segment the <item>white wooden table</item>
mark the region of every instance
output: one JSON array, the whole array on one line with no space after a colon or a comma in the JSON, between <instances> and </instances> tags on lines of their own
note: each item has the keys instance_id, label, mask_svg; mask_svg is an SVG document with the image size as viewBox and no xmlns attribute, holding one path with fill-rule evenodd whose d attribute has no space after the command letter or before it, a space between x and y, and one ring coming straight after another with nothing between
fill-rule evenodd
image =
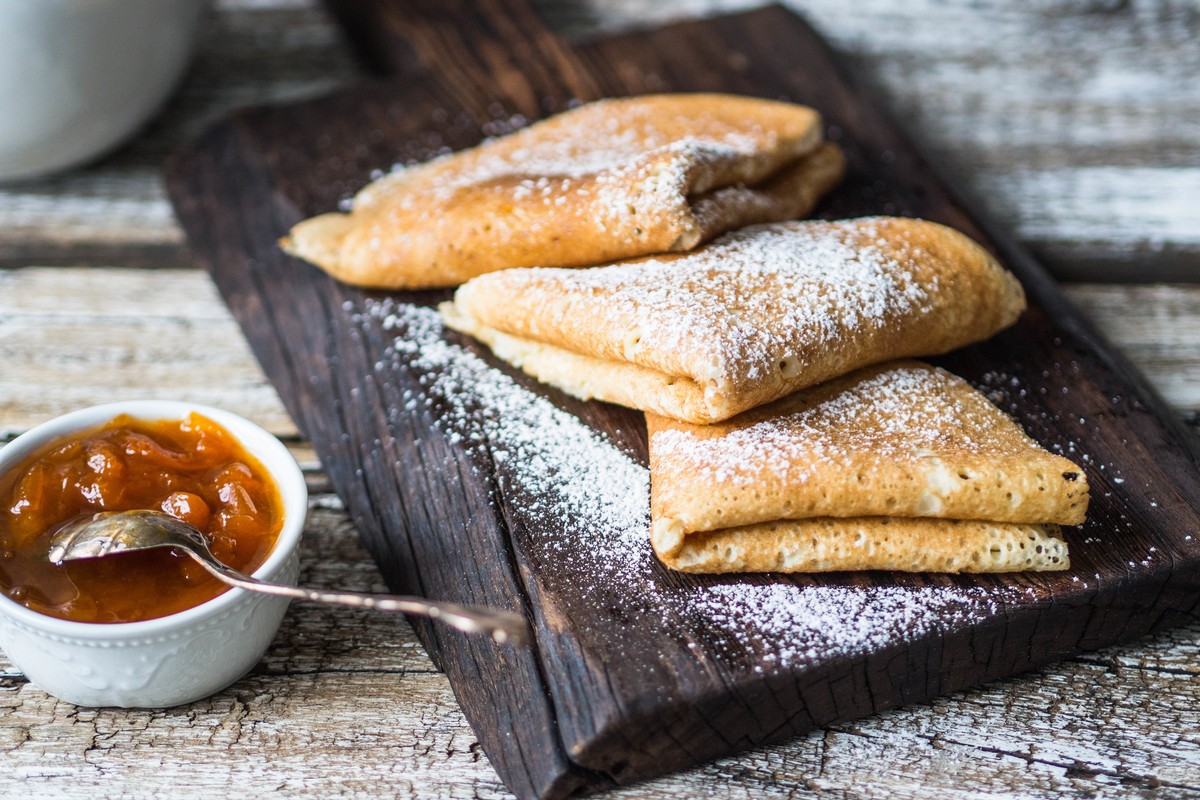
<instances>
[{"instance_id":1,"label":"white wooden table","mask_svg":"<svg viewBox=\"0 0 1200 800\"><path fill-rule=\"evenodd\" d=\"M990 213L1012 227L1069 285L1068 292L1195 428L1200 407L1200 285L1150 282L1200 279L1200 4L1161 2L958 3L818 0L799 5ZM181 398L220 405L262 423L290 444L307 470L313 501L302 557L304 583L377 591L384 588L317 463L259 370L207 277L189 258L157 177L162 157L233 107L313 95L358 80L362 71L320 10L292 0L225 0L213 12L193 70L166 112L129 145L89 168L51 179L0 188L0 435L6 439L51 416L83 405L138 396ZM0 798L191 797L506 797L449 691L405 624L394 618L304 605L293 607L265 661L248 677L210 700L171 710L82 710L48 698L0 657ZM858 721L625 790L628 797L1052 797L1200 796L1200 621L1133 646L1080 656L1040 672ZM635 0L543 1L546 19L568 34L587 34L747 5L713 0L647 4Z\"/></svg>"}]
</instances>

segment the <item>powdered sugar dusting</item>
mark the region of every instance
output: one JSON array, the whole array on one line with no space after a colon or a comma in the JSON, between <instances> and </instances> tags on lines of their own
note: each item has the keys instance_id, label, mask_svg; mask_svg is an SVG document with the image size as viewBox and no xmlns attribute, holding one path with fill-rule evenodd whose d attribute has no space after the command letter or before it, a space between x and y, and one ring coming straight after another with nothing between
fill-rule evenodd
<instances>
[{"instance_id":1,"label":"powdered sugar dusting","mask_svg":"<svg viewBox=\"0 0 1200 800\"><path fill-rule=\"evenodd\" d=\"M427 177L436 175L435 189L447 192L468 185L531 177L578 179L629 168L634 164L661 161L654 153L667 154L666 160L722 162L746 157L779 145L779 132L765 127L750 115L742 119L711 113L685 100L676 99L674 105L663 106L661 97L658 105L627 99L598 101L526 128L501 127L494 132L504 134L504 138L490 139L477 148L456 155L454 159L443 157L428 163ZM394 175L407 179L427 165L396 168Z\"/></svg>"},{"instance_id":2,"label":"powdered sugar dusting","mask_svg":"<svg viewBox=\"0 0 1200 800\"><path fill-rule=\"evenodd\" d=\"M581 203L597 215L600 226L616 227L623 219L636 214L656 216L685 210L689 195L713 190L711 176L734 164L744 164L782 146L785 153L798 157L807 144L780 141L780 132L765 127L750 114L741 119L704 110L686 101L668 107L627 100L602 100L513 132L507 125L497 131L508 134L473 149L443 156L421 165L400 167L378 184L365 189L353 203L369 204L398 186L404 190L389 196L397 207L436 220L440 206L453 202L456 195L466 189L500 193L528 208ZM536 213L519 214L519 224L534 233L545 221ZM500 216L491 223L499 228L509 224Z\"/></svg>"},{"instance_id":3,"label":"powdered sugar dusting","mask_svg":"<svg viewBox=\"0 0 1200 800\"><path fill-rule=\"evenodd\" d=\"M709 473L718 482L756 481L759 468L786 475L795 471L797 463L831 462L867 454L879 461L918 459L949 448L961 452L997 454L1040 449L1034 441L1020 434L1006 417L960 378L931 366L913 363L868 373L858 382L833 384L839 391L831 392L827 385L788 398L789 411L764 413L746 426L733 428L719 437L707 437L705 428L673 428L654 432L652 449L690 473ZM755 469L742 469L752 463Z\"/></svg>"},{"instance_id":4,"label":"powdered sugar dusting","mask_svg":"<svg viewBox=\"0 0 1200 800\"><path fill-rule=\"evenodd\" d=\"M480 296L486 298L493 282L518 295L527 287L555 288L568 295L573 315L582 314L602 296L607 320L621 322L613 330L629 330L625 351L630 360L722 390L733 384L787 377L829 351L836 354L891 329L897 320L908 321L936 311L937 274L918 276L921 252L916 246L902 253L883 237L886 220L866 218L843 223L787 222L747 227L727 235L690 254L598 269L515 271L477 278ZM615 335L606 328L597 335Z\"/></svg>"},{"instance_id":5,"label":"powdered sugar dusting","mask_svg":"<svg viewBox=\"0 0 1200 800\"><path fill-rule=\"evenodd\" d=\"M405 412L434 408L439 428L451 440L493 459L500 489L513 519L514 545L534 567L532 578L563 613L587 610L577 618L596 621L581 634L600 658L636 659L648 670L660 669L658 653L626 653L624 643L629 626L661 631L664 642L686 643L698 658L714 658L732 667L757 670L786 668L868 651L992 613L1004 599L1004 592L954 586L927 587L841 585L837 576L813 584L775 576L739 577L684 576L660 566L649 545L649 477L647 469L602 435L462 347L448 341L436 311L386 300L367 300L355 319L363 327L380 325L397 336L375 368L379 374L406 369L418 375L422 390L407 397Z\"/></svg>"}]
</instances>

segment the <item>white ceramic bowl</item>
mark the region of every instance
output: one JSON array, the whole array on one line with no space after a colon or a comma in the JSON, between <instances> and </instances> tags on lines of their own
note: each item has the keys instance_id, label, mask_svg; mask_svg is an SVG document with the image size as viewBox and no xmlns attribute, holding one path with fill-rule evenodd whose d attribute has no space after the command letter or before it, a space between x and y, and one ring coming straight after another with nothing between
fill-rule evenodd
<instances>
[{"instance_id":1,"label":"white ceramic bowl","mask_svg":"<svg viewBox=\"0 0 1200 800\"><path fill-rule=\"evenodd\" d=\"M37 613L0 594L0 646L31 682L58 698L83 706L162 707L182 704L206 697L233 683L258 662L275 635L289 601L234 588L205 603L166 617L130 623L99 624L64 620ZM298 546L307 510L307 489L300 469L282 442L258 426L227 411L191 403L168 401L132 401L90 407L58 417L28 431L0 450L0 475L48 443L103 424L122 414L145 420L180 419L195 411L222 425L269 471L280 489L285 518L275 548L254 575L259 578L295 585L298 575Z\"/></svg>"},{"instance_id":2,"label":"white ceramic bowl","mask_svg":"<svg viewBox=\"0 0 1200 800\"><path fill-rule=\"evenodd\" d=\"M0 181L34 177L79 164L112 149L140 127L159 109L179 80L191 56L201 14L208 0L0 0Z\"/></svg>"}]
</instances>

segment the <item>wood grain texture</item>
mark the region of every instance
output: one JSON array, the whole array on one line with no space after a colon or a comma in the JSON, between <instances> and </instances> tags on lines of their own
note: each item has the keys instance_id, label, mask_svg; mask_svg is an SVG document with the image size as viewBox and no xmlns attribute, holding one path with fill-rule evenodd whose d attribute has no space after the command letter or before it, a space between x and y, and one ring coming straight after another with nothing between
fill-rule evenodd
<instances>
[{"instance_id":1,"label":"wood grain texture","mask_svg":"<svg viewBox=\"0 0 1200 800\"><path fill-rule=\"evenodd\" d=\"M211 284L203 273L195 269L29 268L0 272L0 402L0 436L15 434L68 410L135 397L173 399L183 395L254 419L276 435L295 436L296 430Z\"/></svg>"},{"instance_id":2,"label":"wood grain texture","mask_svg":"<svg viewBox=\"0 0 1200 800\"><path fill-rule=\"evenodd\" d=\"M1011 231L1059 277L1072 280L1196 280L1200 275L1200 212L1190 200L1200 180L1200 9L1195 2L1102 2L1066 0L1044 3L945 3L929 0L898 4L882 0L850 3L794 0L787 5L806 17L846 56L854 70L959 186L972 193L974 204ZM585 35L753 7L755 0L690 0L681 4L647 4L629 0L588 0L576 3L544 3L545 14L560 31Z\"/></svg>"},{"instance_id":3,"label":"wood grain texture","mask_svg":"<svg viewBox=\"0 0 1200 800\"><path fill-rule=\"evenodd\" d=\"M1026 242L1052 255L1059 275L1192 276L1195 262L1185 208L1156 186L1184 185L1197 158L1194 3L854 3L814 0L794 5L812 18L932 152ZM232 323L201 273L178 269L191 263L158 182L157 159L229 108L278 97L303 96L357 80L360 73L327 20L305 0L222 0L190 78L165 115L129 146L93 167L56 179L0 189L0 263L98 265L92 270L23 270L0 273L0 438L64 410L63 392L79 392L80 403L137 396L145 384L172 383L175 397L219 402L285 435L294 428L266 379L242 356L213 360L203 347L236 339ZM450 692L407 628L294 606L269 658L255 675L219 697L172 712L87 711L56 704L0 662L0 795L36 799L108 796L206 798L237 792L248 797L507 797ZM617 792L620 797L848 798L1029 797L1200 797L1196 720L1200 627L1189 625L1127 646L1071 659L1039 672L843 725ZM1177 407L1196 419L1200 296L1186 287L1068 286L1069 295ZM305 580L331 586L384 587L331 494L318 494L304 550ZM582 36L731 7L702 0L650 4L625 0L538 3L555 29ZM135 287L214 303L187 302L177 318L137 303ZM70 316L53 311L85 275L90 302L72 304ZM158 281L111 265L169 267ZM160 335L180 344L172 358L146 342ZM329 493L329 479L310 469L310 489ZM292 440L296 454L312 468L315 457L304 442Z\"/></svg>"},{"instance_id":4,"label":"wood grain texture","mask_svg":"<svg viewBox=\"0 0 1200 800\"><path fill-rule=\"evenodd\" d=\"M53 265L188 266L193 264L162 188L161 163L166 155L234 109L252 104L315 96L358 79L363 73L326 17L307 7L289 7L285 2L259 6L226 8L208 18L194 62L178 91L157 118L129 144L85 168L45 179L0 186L0 266Z\"/></svg>"},{"instance_id":5,"label":"wood grain texture","mask_svg":"<svg viewBox=\"0 0 1200 800\"><path fill-rule=\"evenodd\" d=\"M415 0L403 3L374 0L369 2L327 3L326 7L342 23L361 58L383 76L412 75L428 69L462 107L480 116L498 116L488 108L496 98L505 98L510 109L533 119L561 109L562 98L599 97L599 88L564 41L545 26L528 0L493 0L483 5L465 0Z\"/></svg>"},{"instance_id":6,"label":"wood grain texture","mask_svg":"<svg viewBox=\"0 0 1200 800\"><path fill-rule=\"evenodd\" d=\"M486 449L467 449L435 416L390 414L432 377L401 364L368 380L395 333L364 315L367 296L281 258L273 242L298 217L330 208L376 166L413 158L435 144L459 147L478 139L488 122L462 108L462 82L480 68L452 47L425 50L449 80L379 84L321 102L244 115L213 133L173 165L171 183L179 213L271 378L317 449L390 583L473 602L528 603L540 631L535 662L503 656L422 629L499 773L518 795L559 796L572 790L632 782L743 748L996 677L1187 620L1194 612L1200 545L1176 535L1196 522L1196 457L1157 399L1064 300L1037 265L996 231L985 231L930 178L931 171L852 82L843 84L819 43L784 12L772 10L589 44L576 52L604 95L661 89L738 91L790 97L822 108L849 157L851 176L824 210L830 217L882 212L919 215L955 225L994 245L1030 291L1034 307L1015 330L946 360L957 372L992 387L1038 439L1067 452L1082 452L1098 495L1089 526L1072 539L1075 575L950 583L985 591L1019 584L1018 596L1003 595L1000 609L926 629L889 629L863 650L806 655L764 672L758 646L767 633L724 647L685 611L644 607L631 586L584 585L559 563L587 563L588 548L566 553L546 546L536 489L521 489L519 463L512 470ZM642 434L639 421L623 411L552 398L618 440L636 442ZM801 586L835 585L869 593L889 585L932 588L945 582L923 576L857 576L794 579ZM474 102L505 118L526 93ZM651 583L690 590L710 585L660 571ZM460 531L455 547L439 534L449 526ZM435 467L446 482L430 484L423 473ZM402 458L422 476L393 471ZM663 628L648 624L647 612L662 615ZM363 129L383 134L364 143Z\"/></svg>"},{"instance_id":7,"label":"wood grain texture","mask_svg":"<svg viewBox=\"0 0 1200 800\"><path fill-rule=\"evenodd\" d=\"M0 754L7 768L0 777L0 794L67 800L91 800L97 796L207 798L235 791L244 796L415 798L508 798L453 698L446 678L437 672L408 627L387 616L294 603L268 655L248 677L210 699L169 711L90 710L62 704L30 685L0 654ZM1134 647L1078 656L1041 672L816 732L785 745L765 748L613 793L622 798L692 798L708 795L747 800L832 797L914 800L961 797L965 785L979 796L1200 797L1200 679L1200 626L1192 625L1159 635ZM335 495L315 493L301 549L303 583L379 592L385 586ZM309 472L310 486L326 483L319 473Z\"/></svg>"},{"instance_id":8,"label":"wood grain texture","mask_svg":"<svg viewBox=\"0 0 1200 800\"><path fill-rule=\"evenodd\" d=\"M1200 168L1200 52L1196 2L1099 2L1071 0L1032 4L1014 0L986 3L793 0L789 5L815 23L916 138L989 213L1041 257L1056 275L1075 280L1197 280L1200 246L1194 194ZM162 116L131 144L90 167L53 179L0 188L0 264L184 265L188 258L159 184L156 167L162 156L230 109L254 103L316 94L357 81L363 75L327 17L312 7L317 0L233 0L212 16L188 79ZM556 30L583 39L618 30L750 7L755 0L676 0L648 3L631 0L538 0L537 10Z\"/></svg>"},{"instance_id":9,"label":"wood grain texture","mask_svg":"<svg viewBox=\"0 0 1200 800\"><path fill-rule=\"evenodd\" d=\"M177 397L214 404L254 420L278 436L293 437L299 434L207 275L195 269L61 268L0 271L0 361L7 366L0 374L0 438L11 437L51 417L82 406L137 396ZM1137 365L1180 417L1195 422L1200 416L1200 289L1187 285L1120 285L1076 284L1064 286L1065 293L1130 362Z\"/></svg>"}]
</instances>

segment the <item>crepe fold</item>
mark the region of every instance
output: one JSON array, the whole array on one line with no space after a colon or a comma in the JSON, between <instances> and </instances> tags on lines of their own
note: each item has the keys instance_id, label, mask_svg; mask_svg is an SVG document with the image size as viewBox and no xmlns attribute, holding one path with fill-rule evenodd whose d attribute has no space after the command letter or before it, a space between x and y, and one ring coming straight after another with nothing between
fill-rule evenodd
<instances>
[{"instance_id":1,"label":"crepe fold","mask_svg":"<svg viewBox=\"0 0 1200 800\"><path fill-rule=\"evenodd\" d=\"M668 567L691 572L887 570L953 572L989 572L1066 569L1070 563L1058 526L1082 523L1088 504L1088 483L1082 470L1067 459L1044 450L966 381L922 362L902 361L872 366L715 425L699 427L648 413L653 548Z\"/></svg>"},{"instance_id":2,"label":"crepe fold","mask_svg":"<svg viewBox=\"0 0 1200 800\"><path fill-rule=\"evenodd\" d=\"M845 166L839 149L823 142L819 115L813 109L789 103L718 94L683 94L606 100L591 103L470 149L388 174L364 188L354 199L350 213L327 213L299 223L281 243L286 251L314 263L345 283L384 288L428 288L456 286L476 275L510 267L587 265L670 251L685 251L723 232L750 224L804 216L840 179Z\"/></svg>"},{"instance_id":3,"label":"crepe fold","mask_svg":"<svg viewBox=\"0 0 1200 800\"><path fill-rule=\"evenodd\" d=\"M1020 283L975 242L951 228L921 220L883 217L830 222L786 222L755 226L726 235L692 253L582 270L508 270L476 278L459 288L452 303L441 306L448 325L482 339L501 358L577 397L604 400L693 423L712 423L869 364L905 357L939 354L988 337L1015 321L1025 306Z\"/></svg>"}]
</instances>

